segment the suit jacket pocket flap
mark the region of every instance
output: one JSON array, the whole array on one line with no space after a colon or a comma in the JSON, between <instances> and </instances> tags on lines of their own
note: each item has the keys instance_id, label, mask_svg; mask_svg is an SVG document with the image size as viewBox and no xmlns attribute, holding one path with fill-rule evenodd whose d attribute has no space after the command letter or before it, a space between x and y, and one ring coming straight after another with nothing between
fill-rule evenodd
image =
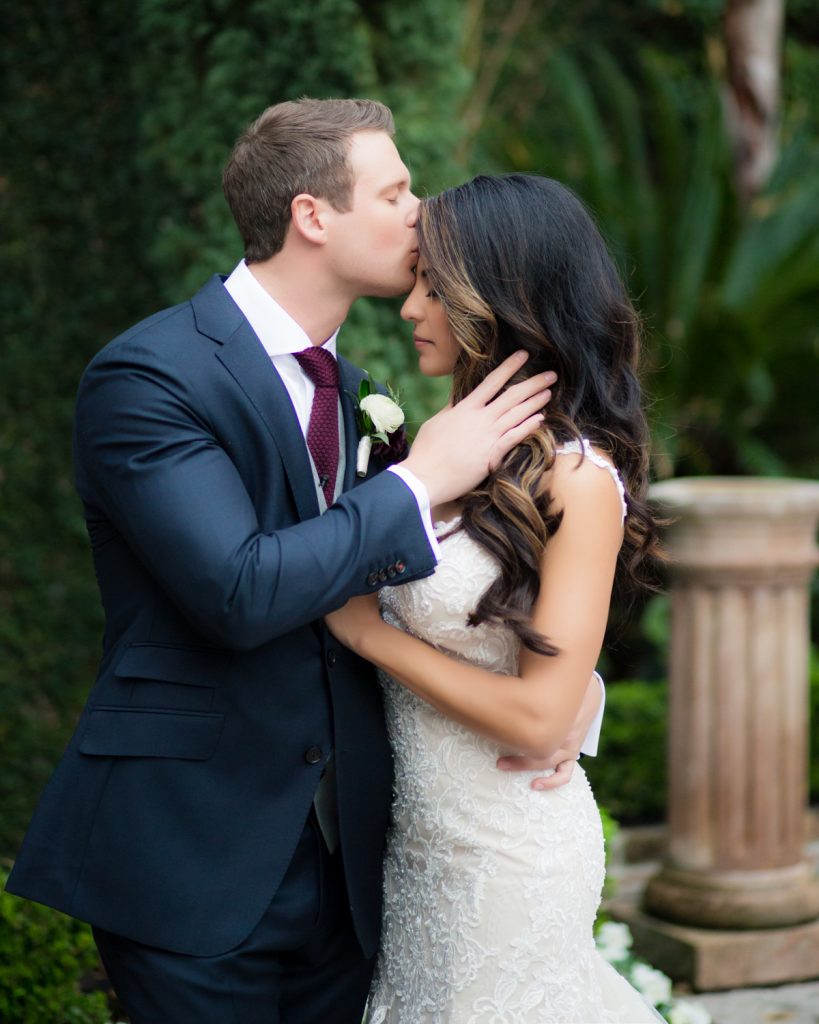
<instances>
[{"instance_id":1,"label":"suit jacket pocket flap","mask_svg":"<svg viewBox=\"0 0 819 1024\"><path fill-rule=\"evenodd\" d=\"M116 677L149 679L196 686L213 687L219 686L226 674L231 658L231 653L216 649L178 647L146 643L132 643L120 659L115 670Z\"/></svg>"},{"instance_id":2,"label":"suit jacket pocket flap","mask_svg":"<svg viewBox=\"0 0 819 1024\"><path fill-rule=\"evenodd\" d=\"M92 709L79 749L81 753L102 756L178 758L192 760L205 760L213 754L221 732L224 716L220 714L183 712L113 707L98 707Z\"/></svg>"}]
</instances>

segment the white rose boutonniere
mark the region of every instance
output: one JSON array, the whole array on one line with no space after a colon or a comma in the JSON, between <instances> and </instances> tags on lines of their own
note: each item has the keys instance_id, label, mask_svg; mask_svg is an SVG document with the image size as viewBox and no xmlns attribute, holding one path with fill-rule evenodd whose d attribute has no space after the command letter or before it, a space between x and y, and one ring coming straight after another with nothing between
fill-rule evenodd
<instances>
[{"instance_id":1,"label":"white rose boutonniere","mask_svg":"<svg viewBox=\"0 0 819 1024\"><path fill-rule=\"evenodd\" d=\"M357 452L356 469L359 478L366 475L370 457L375 442L394 455L396 461L402 457L406 448L406 439L402 428L405 420L405 416L396 394L388 385L389 397L376 391L368 374L360 383L358 395L354 397L357 424L360 436Z\"/></svg>"},{"instance_id":2,"label":"white rose boutonniere","mask_svg":"<svg viewBox=\"0 0 819 1024\"><path fill-rule=\"evenodd\" d=\"M392 398L375 392L366 396L360 400L360 407L363 413L369 416L376 431L380 433L389 434L398 429L404 422L404 414L399 404Z\"/></svg>"}]
</instances>

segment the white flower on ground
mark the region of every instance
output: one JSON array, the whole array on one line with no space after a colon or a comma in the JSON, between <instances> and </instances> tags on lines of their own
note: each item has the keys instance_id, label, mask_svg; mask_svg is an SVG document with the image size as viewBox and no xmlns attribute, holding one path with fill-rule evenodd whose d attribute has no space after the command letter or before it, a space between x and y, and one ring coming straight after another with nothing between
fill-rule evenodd
<instances>
[{"instance_id":1,"label":"white flower on ground","mask_svg":"<svg viewBox=\"0 0 819 1024\"><path fill-rule=\"evenodd\" d=\"M630 979L632 983L654 1007L671 1001L671 980L664 974L644 963L636 963L632 968Z\"/></svg>"},{"instance_id":2,"label":"white flower on ground","mask_svg":"<svg viewBox=\"0 0 819 1024\"><path fill-rule=\"evenodd\" d=\"M404 422L404 413L400 406L392 399L382 394L374 393L361 398L360 407L370 418L376 431L383 432L389 434L398 429Z\"/></svg>"},{"instance_id":3,"label":"white flower on ground","mask_svg":"<svg viewBox=\"0 0 819 1024\"><path fill-rule=\"evenodd\" d=\"M712 1024L712 1017L708 1011L704 1006L684 1000L675 1000L669 1014L669 1020L670 1024Z\"/></svg>"},{"instance_id":4,"label":"white flower on ground","mask_svg":"<svg viewBox=\"0 0 819 1024\"><path fill-rule=\"evenodd\" d=\"M605 922L599 929L596 938L597 949L604 958L611 964L624 959L629 955L629 951L633 941L629 928L625 924L613 922Z\"/></svg>"}]
</instances>

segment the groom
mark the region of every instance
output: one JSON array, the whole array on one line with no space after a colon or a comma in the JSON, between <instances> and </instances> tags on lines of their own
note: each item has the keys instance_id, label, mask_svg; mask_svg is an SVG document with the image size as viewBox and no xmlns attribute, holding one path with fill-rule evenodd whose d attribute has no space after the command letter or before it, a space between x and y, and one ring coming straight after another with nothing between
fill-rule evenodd
<instances>
[{"instance_id":1,"label":"groom","mask_svg":"<svg viewBox=\"0 0 819 1024\"><path fill-rule=\"evenodd\" d=\"M380 928L382 850L390 799L391 761L373 669L331 638L321 617L353 596L430 575L437 559L429 508L461 496L538 423L552 377L535 377L498 394L522 363L513 356L470 397L424 424L406 461L388 471L373 457L365 480L355 478L356 429L353 400L363 373L335 354L336 335L356 297L395 295L410 289L416 257L416 199L394 143L391 114L378 103L354 100L303 100L271 106L239 140L224 174L224 190L245 244L245 259L226 281L214 276L190 301L154 315L116 338L94 358L81 383L76 409L75 467L106 617L102 661L87 706L30 826L7 888L90 922L109 975L134 1024L346 1024L360 1021Z\"/></svg>"}]
</instances>

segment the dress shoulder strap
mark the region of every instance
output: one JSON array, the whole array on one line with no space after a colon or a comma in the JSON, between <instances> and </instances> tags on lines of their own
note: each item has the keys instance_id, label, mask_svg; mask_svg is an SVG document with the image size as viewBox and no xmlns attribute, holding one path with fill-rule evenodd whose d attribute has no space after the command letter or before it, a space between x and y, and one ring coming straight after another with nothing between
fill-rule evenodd
<instances>
[{"instance_id":1,"label":"dress shoulder strap","mask_svg":"<svg viewBox=\"0 0 819 1024\"><path fill-rule=\"evenodd\" d=\"M593 449L589 440L583 437L582 444L576 440L572 440L559 445L555 450L555 455L565 455L570 454L583 455L592 463L608 472L616 485L621 501L624 519L626 518L628 510L625 488L619 472L610 460Z\"/></svg>"}]
</instances>

